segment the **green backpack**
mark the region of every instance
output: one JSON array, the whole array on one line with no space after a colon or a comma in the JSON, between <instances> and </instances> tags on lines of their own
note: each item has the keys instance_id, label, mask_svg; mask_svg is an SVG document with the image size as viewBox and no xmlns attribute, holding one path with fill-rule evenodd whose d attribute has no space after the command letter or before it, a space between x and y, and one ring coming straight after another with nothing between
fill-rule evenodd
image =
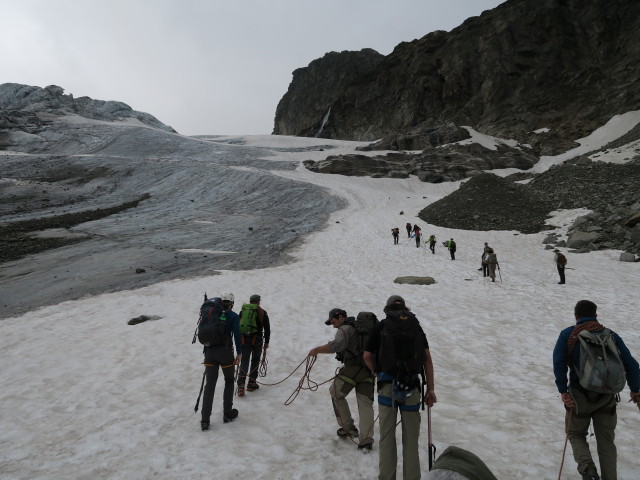
<instances>
[{"instance_id":1,"label":"green backpack","mask_svg":"<svg viewBox=\"0 0 640 480\"><path fill-rule=\"evenodd\" d=\"M253 304L243 304L240 314L240 333L243 335L249 335L254 334L258 332L258 310L259 306L257 304Z\"/></svg>"}]
</instances>

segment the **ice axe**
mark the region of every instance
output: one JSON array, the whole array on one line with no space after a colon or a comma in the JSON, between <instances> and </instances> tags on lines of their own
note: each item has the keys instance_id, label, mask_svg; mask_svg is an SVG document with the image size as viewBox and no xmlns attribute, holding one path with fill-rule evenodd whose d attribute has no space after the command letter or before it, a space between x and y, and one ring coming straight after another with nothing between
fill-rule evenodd
<instances>
[{"instance_id":1,"label":"ice axe","mask_svg":"<svg viewBox=\"0 0 640 480\"><path fill-rule=\"evenodd\" d=\"M429 459L429 471L432 470L435 458L436 452L436 448L432 441L432 433L431 410L431 406L428 406L427 410L428 414L428 437Z\"/></svg>"}]
</instances>

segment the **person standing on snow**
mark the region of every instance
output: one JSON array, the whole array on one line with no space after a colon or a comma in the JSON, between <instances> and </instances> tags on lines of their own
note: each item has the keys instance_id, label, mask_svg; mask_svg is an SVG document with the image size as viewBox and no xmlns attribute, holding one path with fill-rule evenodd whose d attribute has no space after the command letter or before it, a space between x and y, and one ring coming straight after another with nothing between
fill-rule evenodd
<instances>
[{"instance_id":1,"label":"person standing on snow","mask_svg":"<svg viewBox=\"0 0 640 480\"><path fill-rule=\"evenodd\" d=\"M408 222L406 225L407 235L408 233L408 238L411 238L412 224Z\"/></svg>"},{"instance_id":2,"label":"person standing on snow","mask_svg":"<svg viewBox=\"0 0 640 480\"><path fill-rule=\"evenodd\" d=\"M243 305L240 317L242 340L242 358L239 370L238 383L238 396L244 396L245 392L245 384L247 376L249 377L247 391L251 392L260 388L257 382L258 370L264 344L264 351L268 350L270 338L270 323L268 314L260 305L261 298L260 295L255 294L250 296L249 304ZM248 322L243 321L243 316L254 319L249 326L244 324Z\"/></svg>"},{"instance_id":3,"label":"person standing on snow","mask_svg":"<svg viewBox=\"0 0 640 480\"><path fill-rule=\"evenodd\" d=\"M346 310L335 308L329 312L329 318L325 321L325 325L331 325L337 330L334 340L309 350L309 356L314 358L319 354L333 354L344 364L331 384L330 391L333 406L337 421L340 427L337 431L337 436L354 438L359 436L358 450L371 450L373 445L374 417L373 403L374 395L374 376L367 366L362 363L362 347L359 346L353 317L347 317ZM346 397L355 387L359 416L360 432L355 426Z\"/></svg>"},{"instance_id":4,"label":"person standing on snow","mask_svg":"<svg viewBox=\"0 0 640 480\"><path fill-rule=\"evenodd\" d=\"M587 300L580 300L574 308L575 325L568 327L561 331L553 352L553 363L555 382L566 410L565 421L567 436L570 442L579 473L587 480L600 480L587 441L589 426L592 420L596 439L598 455L602 480L617 480L617 451L614 442L617 419L616 412L616 405L620 398L618 393L600 393L584 389L579 378L581 346L578 335L582 330L594 333L601 332L606 328L597 321L597 304ZM639 405L640 400L640 367L622 340L614 331L610 332L618 350L624 369L627 382L629 386L631 400ZM567 380L567 370L569 370L569 380Z\"/></svg>"},{"instance_id":5,"label":"person standing on snow","mask_svg":"<svg viewBox=\"0 0 640 480\"><path fill-rule=\"evenodd\" d=\"M455 260L455 254L457 246L456 245L456 244L452 237L448 243L447 242L447 247L450 253L451 259L451 260Z\"/></svg>"},{"instance_id":6,"label":"person standing on snow","mask_svg":"<svg viewBox=\"0 0 640 480\"><path fill-rule=\"evenodd\" d=\"M206 383L204 388L201 415L201 429L204 431L209 429L212 406L220 367L224 377L223 408L223 418L224 424L233 421L238 415L238 410L233 408L233 398L235 367L240 362L242 346L240 336L239 316L231 310L234 303L234 294L226 293L220 297L223 303L225 320L225 342L221 346L204 346L204 359ZM234 360L233 352L235 343L236 356Z\"/></svg>"},{"instance_id":7,"label":"person standing on snow","mask_svg":"<svg viewBox=\"0 0 640 480\"><path fill-rule=\"evenodd\" d=\"M428 240L429 242L429 247L433 255L434 254L435 254L436 239L435 235L431 234Z\"/></svg>"},{"instance_id":8,"label":"person standing on snow","mask_svg":"<svg viewBox=\"0 0 640 480\"><path fill-rule=\"evenodd\" d=\"M492 282L495 282L496 272L496 268L500 269L499 268L499 264L497 258L497 256L492 248L489 248L485 256L484 262L487 267L488 275L492 280Z\"/></svg>"},{"instance_id":9,"label":"person standing on snow","mask_svg":"<svg viewBox=\"0 0 640 480\"><path fill-rule=\"evenodd\" d=\"M488 244L489 243L485 242L483 252L481 258L481 268L477 269L483 271L483 277L486 277L488 274L488 269L487 265L485 261L485 258L488 252L491 248Z\"/></svg>"},{"instance_id":10,"label":"person standing on snow","mask_svg":"<svg viewBox=\"0 0 640 480\"><path fill-rule=\"evenodd\" d=\"M416 224L415 226L414 224L413 231L415 236L416 246L418 249L420 246L420 242L421 236L422 236L420 227Z\"/></svg>"},{"instance_id":11,"label":"person standing on snow","mask_svg":"<svg viewBox=\"0 0 640 480\"><path fill-rule=\"evenodd\" d=\"M558 249L554 249L554 260L556 264L560 279L559 284L565 284L565 269L567 262L566 257Z\"/></svg>"},{"instance_id":12,"label":"person standing on snow","mask_svg":"<svg viewBox=\"0 0 640 480\"><path fill-rule=\"evenodd\" d=\"M384 310L386 318L376 325L370 335L364 354L364 360L369 369L377 374L378 386L378 400L380 427L379 480L395 480L397 464L396 429L398 409L401 416L403 467L403 480L419 480L421 476L419 455L420 405L425 402L430 408L437 401L435 390L433 365L426 336L414 314L410 312L403 298L393 294L387 301ZM427 389L426 394L422 399L421 372L426 374ZM400 350L408 355L398 356Z\"/></svg>"},{"instance_id":13,"label":"person standing on snow","mask_svg":"<svg viewBox=\"0 0 640 480\"><path fill-rule=\"evenodd\" d=\"M399 228L397 227L393 228L392 229L392 234L394 241L394 245L400 244L399 243Z\"/></svg>"}]
</instances>

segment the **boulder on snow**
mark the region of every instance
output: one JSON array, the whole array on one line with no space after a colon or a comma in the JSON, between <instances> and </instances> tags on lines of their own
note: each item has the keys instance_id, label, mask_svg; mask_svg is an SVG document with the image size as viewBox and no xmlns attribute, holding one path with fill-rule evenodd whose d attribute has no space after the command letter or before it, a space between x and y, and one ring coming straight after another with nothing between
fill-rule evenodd
<instances>
[{"instance_id":1,"label":"boulder on snow","mask_svg":"<svg viewBox=\"0 0 640 480\"><path fill-rule=\"evenodd\" d=\"M570 235L567 241L567 248L579 248L584 247L594 242L599 238L599 234L595 232L587 232L577 231Z\"/></svg>"},{"instance_id":2,"label":"boulder on snow","mask_svg":"<svg viewBox=\"0 0 640 480\"><path fill-rule=\"evenodd\" d=\"M437 282L431 277L425 276L402 276L398 277L394 280L394 283L402 284L421 285L431 285Z\"/></svg>"},{"instance_id":3,"label":"boulder on snow","mask_svg":"<svg viewBox=\"0 0 640 480\"><path fill-rule=\"evenodd\" d=\"M636 260L635 256L633 253L627 252L622 252L620 255L619 260L622 262L635 262Z\"/></svg>"}]
</instances>

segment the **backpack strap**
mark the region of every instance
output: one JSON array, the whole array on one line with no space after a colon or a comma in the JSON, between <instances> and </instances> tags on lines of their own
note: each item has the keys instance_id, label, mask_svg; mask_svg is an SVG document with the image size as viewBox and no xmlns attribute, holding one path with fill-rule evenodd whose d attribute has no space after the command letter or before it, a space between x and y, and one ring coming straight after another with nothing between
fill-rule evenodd
<instances>
[{"instance_id":1,"label":"backpack strap","mask_svg":"<svg viewBox=\"0 0 640 480\"><path fill-rule=\"evenodd\" d=\"M570 336L567 342L568 348L567 355L570 356L577 342L579 333L582 331L587 331L591 332L601 330L607 328L595 320L592 321L589 321L575 327Z\"/></svg>"}]
</instances>

